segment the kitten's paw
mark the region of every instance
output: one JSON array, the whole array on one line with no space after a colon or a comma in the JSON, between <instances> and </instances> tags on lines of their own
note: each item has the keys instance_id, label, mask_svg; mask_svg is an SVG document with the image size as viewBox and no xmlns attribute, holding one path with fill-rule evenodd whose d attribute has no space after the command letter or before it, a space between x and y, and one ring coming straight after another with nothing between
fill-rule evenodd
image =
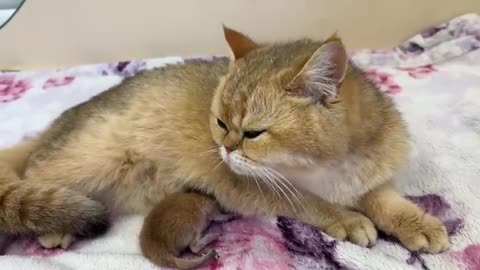
<instances>
[{"instance_id":1,"label":"kitten's paw","mask_svg":"<svg viewBox=\"0 0 480 270\"><path fill-rule=\"evenodd\" d=\"M425 215L402 216L402 219L397 221L398 227L394 228L394 233L406 248L412 251L421 251L429 253L439 253L449 249L450 244L446 228L440 220L428 214L423 214Z\"/></svg>"},{"instance_id":2,"label":"kitten's paw","mask_svg":"<svg viewBox=\"0 0 480 270\"><path fill-rule=\"evenodd\" d=\"M73 241L74 240L72 235L68 234L61 234L49 233L51 234L46 234L39 237L38 238L39 243L45 248L49 248L47 249L53 248L60 247L64 249L67 249Z\"/></svg>"},{"instance_id":3,"label":"kitten's paw","mask_svg":"<svg viewBox=\"0 0 480 270\"><path fill-rule=\"evenodd\" d=\"M212 249L207 247L207 245L219 239L221 235L221 233L210 233L190 243L190 250L195 254L199 254L202 250L204 251L208 251Z\"/></svg>"},{"instance_id":4,"label":"kitten's paw","mask_svg":"<svg viewBox=\"0 0 480 270\"><path fill-rule=\"evenodd\" d=\"M373 245L376 241L377 237L377 232L374 225L368 218L361 214L353 211L348 211L335 222L326 227L324 230L330 236L339 240L347 240L351 242L360 246L365 247Z\"/></svg>"}]
</instances>

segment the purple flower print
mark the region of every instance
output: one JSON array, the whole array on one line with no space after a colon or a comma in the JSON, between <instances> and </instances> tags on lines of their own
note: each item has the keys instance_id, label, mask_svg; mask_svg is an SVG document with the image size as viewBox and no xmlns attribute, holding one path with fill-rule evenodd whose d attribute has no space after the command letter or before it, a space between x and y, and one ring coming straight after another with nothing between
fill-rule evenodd
<instances>
[{"instance_id":1,"label":"purple flower print","mask_svg":"<svg viewBox=\"0 0 480 270\"><path fill-rule=\"evenodd\" d=\"M21 97L26 91L32 87L32 81L25 79L16 79L16 76L13 74L0 74L0 102L7 102L15 100Z\"/></svg>"},{"instance_id":2,"label":"purple flower print","mask_svg":"<svg viewBox=\"0 0 480 270\"><path fill-rule=\"evenodd\" d=\"M391 94L396 94L400 92L402 90L399 84L394 80L394 76L388 73L384 72L375 69L371 69L366 71L366 74L368 78L380 88L380 90L386 93Z\"/></svg>"},{"instance_id":3,"label":"purple flower print","mask_svg":"<svg viewBox=\"0 0 480 270\"><path fill-rule=\"evenodd\" d=\"M424 38L430 38L437 34L439 32L447 28L448 26L448 24L443 24L433 27L431 27L421 32L420 35Z\"/></svg>"},{"instance_id":4,"label":"purple flower print","mask_svg":"<svg viewBox=\"0 0 480 270\"><path fill-rule=\"evenodd\" d=\"M454 258L464 264L466 268L464 269L469 270L479 270L480 268L480 244L473 244L475 245L470 245L466 247L466 248L459 252L456 252L452 254Z\"/></svg>"},{"instance_id":5,"label":"purple flower print","mask_svg":"<svg viewBox=\"0 0 480 270\"><path fill-rule=\"evenodd\" d=\"M407 42L407 43L400 45L398 48L400 51L408 55L418 55L424 52L425 50L423 47L414 42Z\"/></svg>"},{"instance_id":6,"label":"purple flower print","mask_svg":"<svg viewBox=\"0 0 480 270\"><path fill-rule=\"evenodd\" d=\"M64 76L66 77L53 78L49 78L43 85L42 89L46 89L50 88L63 86L71 84L74 81L75 77L73 76Z\"/></svg>"},{"instance_id":7,"label":"purple flower print","mask_svg":"<svg viewBox=\"0 0 480 270\"><path fill-rule=\"evenodd\" d=\"M279 217L277 223L277 224L286 240L287 249L292 253L298 256L308 257L313 258L316 263L320 265L315 269L345 269L345 267L338 262L335 257L337 241L333 240L328 240L326 236L319 230L311 225L305 224L299 221L283 217Z\"/></svg>"},{"instance_id":8,"label":"purple flower print","mask_svg":"<svg viewBox=\"0 0 480 270\"><path fill-rule=\"evenodd\" d=\"M403 68L397 68L400 70L408 72L408 75L413 78L418 79L422 79L428 76L433 72L437 71L434 67L433 65L426 65L424 66L413 67Z\"/></svg>"},{"instance_id":9,"label":"purple flower print","mask_svg":"<svg viewBox=\"0 0 480 270\"><path fill-rule=\"evenodd\" d=\"M272 226L272 221L268 218L244 217L235 219L231 221L220 224L215 224L208 229L208 233L220 233L221 235L218 241L212 243L212 247L214 247L218 253L220 260L214 261L208 265L208 270L225 269L249 269L268 270L272 269L285 270L289 270L292 263L290 256L283 256L288 253L281 233L276 226Z\"/></svg>"},{"instance_id":10,"label":"purple flower print","mask_svg":"<svg viewBox=\"0 0 480 270\"><path fill-rule=\"evenodd\" d=\"M107 67L103 66L101 71L100 72L103 76L110 75L117 75L125 77L129 77L133 76L139 72L145 70L146 68L146 62L142 61L123 61L116 63L112 64L108 64Z\"/></svg>"}]
</instances>

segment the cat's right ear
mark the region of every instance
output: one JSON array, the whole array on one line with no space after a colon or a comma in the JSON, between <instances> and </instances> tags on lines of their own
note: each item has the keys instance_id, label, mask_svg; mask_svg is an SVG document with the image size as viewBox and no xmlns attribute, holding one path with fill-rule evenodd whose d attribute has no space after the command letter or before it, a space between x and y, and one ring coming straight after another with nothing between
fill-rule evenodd
<instances>
[{"instance_id":1,"label":"cat's right ear","mask_svg":"<svg viewBox=\"0 0 480 270\"><path fill-rule=\"evenodd\" d=\"M319 102L326 105L338 102L339 88L343 81L346 75L348 64L348 59L347 52L340 38L335 34L329 38L315 51L311 57L305 64L301 70L286 87L287 92L291 95L301 97L310 98L315 102Z\"/></svg>"},{"instance_id":2,"label":"cat's right ear","mask_svg":"<svg viewBox=\"0 0 480 270\"><path fill-rule=\"evenodd\" d=\"M260 46L256 43L249 37L235 30L229 28L224 25L223 24L223 28L225 39L231 51L233 60L237 60L243 57L248 53L259 47Z\"/></svg>"}]
</instances>

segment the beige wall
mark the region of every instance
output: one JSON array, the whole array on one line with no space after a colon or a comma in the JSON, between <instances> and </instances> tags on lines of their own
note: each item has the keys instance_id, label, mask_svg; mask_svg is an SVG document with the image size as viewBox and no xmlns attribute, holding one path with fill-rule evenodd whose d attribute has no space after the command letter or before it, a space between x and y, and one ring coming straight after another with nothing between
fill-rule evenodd
<instances>
[{"instance_id":1,"label":"beige wall","mask_svg":"<svg viewBox=\"0 0 480 270\"><path fill-rule=\"evenodd\" d=\"M480 12L480 0L277 0L75 0L28 0L17 15L7 26L0 30L0 68L41 68L110 61L164 56L169 55L196 55L217 53L225 53L225 48L221 34L221 22L243 31L262 41L289 39L306 36L320 38L336 30L343 36L348 46L358 48L367 47L374 48L389 47L427 26L438 23L467 12Z\"/></svg>"}]
</instances>

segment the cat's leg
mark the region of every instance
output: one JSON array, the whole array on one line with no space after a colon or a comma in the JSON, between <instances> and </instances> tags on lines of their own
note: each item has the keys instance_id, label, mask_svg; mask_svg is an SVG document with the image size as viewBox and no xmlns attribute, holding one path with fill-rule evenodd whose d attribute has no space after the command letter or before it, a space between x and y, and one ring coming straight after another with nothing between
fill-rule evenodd
<instances>
[{"instance_id":1,"label":"cat's leg","mask_svg":"<svg viewBox=\"0 0 480 270\"><path fill-rule=\"evenodd\" d=\"M217 208L213 210L213 212L209 214L208 218L210 221L219 222L225 222L230 220L234 218L236 216L232 213L226 213L221 210L220 207L217 207Z\"/></svg>"},{"instance_id":2,"label":"cat's leg","mask_svg":"<svg viewBox=\"0 0 480 270\"><path fill-rule=\"evenodd\" d=\"M0 233L15 234L31 234L42 235L39 239L42 246L49 248L60 246L64 248L68 247L74 238L67 233L52 234L53 231L69 232L86 235L90 234L97 230L105 230L107 217L106 208L100 203L70 189L47 182L40 183L28 178L22 181L12 167L0 162L0 215Z\"/></svg>"},{"instance_id":3,"label":"cat's leg","mask_svg":"<svg viewBox=\"0 0 480 270\"><path fill-rule=\"evenodd\" d=\"M41 245L46 248L53 248L57 247L66 248L73 242L74 236L85 237L92 237L104 233L108 227L109 214L107 208L100 202L95 200L81 192L72 188L65 184L61 184L55 181L49 181L42 172L54 167L55 163L51 166L43 167L39 167L28 171L28 177L16 183L17 187L10 184L12 192L11 194L12 198L8 200L9 204L18 203L21 207L11 207L10 216L18 215L18 219L11 219L10 224L16 220L16 224L11 224L11 226L21 229L20 233L32 233L38 235L38 240ZM17 212L13 213L13 209L17 209Z\"/></svg>"},{"instance_id":4,"label":"cat's leg","mask_svg":"<svg viewBox=\"0 0 480 270\"><path fill-rule=\"evenodd\" d=\"M210 191L216 198L219 203L226 209L244 215L265 215L284 216L294 218L315 226L323 230L329 235L339 240L347 240L362 246L368 246L375 243L377 236L377 232L372 222L362 214L358 212L352 211L325 201L314 195L307 193L300 196L300 203L293 202L293 206L287 198L282 198L269 191L264 190L262 195L255 184L250 181L242 181L238 179L226 179L223 181L216 181L212 185L207 185L204 189Z\"/></svg>"},{"instance_id":5,"label":"cat's leg","mask_svg":"<svg viewBox=\"0 0 480 270\"><path fill-rule=\"evenodd\" d=\"M5 185L0 185L0 196L2 200L0 215L0 231L13 234L31 234L45 236L40 238L41 244L48 248L58 246L66 247L70 244L71 240L69 233L86 237L95 235L106 230L108 223L108 212L106 208L103 204L73 190L50 183L42 183L34 182L33 179L25 179L25 180L9 183ZM59 234L56 236L51 234Z\"/></svg>"},{"instance_id":6,"label":"cat's leg","mask_svg":"<svg viewBox=\"0 0 480 270\"><path fill-rule=\"evenodd\" d=\"M210 220L216 222L224 222L228 221L234 217L234 215L230 214L219 213L214 215L210 218Z\"/></svg>"},{"instance_id":7,"label":"cat's leg","mask_svg":"<svg viewBox=\"0 0 480 270\"><path fill-rule=\"evenodd\" d=\"M42 229L32 232L39 235L38 240L44 248L52 248L56 247L67 248L77 236L81 238L96 236L105 232L108 227L109 209L101 202L93 198L102 191L109 192L105 188L109 186L108 179L108 173L103 170L108 161L101 162L97 160L98 165L88 161L82 160L66 148L57 151L52 155L47 155L34 159L26 169L24 178L21 182L26 186L39 186L38 190L33 194L26 192L31 198L27 198L22 205L26 207L36 208L36 204L42 204L42 213L38 214L40 218L43 214L43 220L35 220L37 227ZM36 215L31 210L29 218L36 219Z\"/></svg>"},{"instance_id":8,"label":"cat's leg","mask_svg":"<svg viewBox=\"0 0 480 270\"><path fill-rule=\"evenodd\" d=\"M45 248L53 248L60 247L64 249L67 249L73 241L74 239L73 235L69 234L50 233L39 236L38 239L39 243Z\"/></svg>"},{"instance_id":9,"label":"cat's leg","mask_svg":"<svg viewBox=\"0 0 480 270\"><path fill-rule=\"evenodd\" d=\"M191 251L195 254L199 254L201 252L200 251L204 250L204 253L208 253L211 249L206 248L207 245L213 242L219 238L221 234L219 233L209 233L211 234L207 234L203 237L199 234L193 242L189 246Z\"/></svg>"},{"instance_id":10,"label":"cat's leg","mask_svg":"<svg viewBox=\"0 0 480 270\"><path fill-rule=\"evenodd\" d=\"M72 228L68 227L62 230L47 230L38 240L47 247L56 246L64 247L69 243L71 238L67 233L72 233L76 236L83 237L92 237L104 232L108 226L108 211L112 210L127 211L138 213L145 210L143 193L156 188L152 186L155 171L152 162L119 147L109 147L99 150L92 150L91 145L81 140L76 140L70 145L65 146L61 149L48 150L43 153L36 153L25 172L25 178L22 182L34 183L39 186L51 187L51 191L58 195L61 200L65 199L65 203L59 203L57 199L48 202L62 206L55 208L46 205L42 210L51 212L52 223L70 224L79 228ZM89 203L101 208L103 216L99 217L100 213L88 211L80 203ZM84 223L91 220L92 226L83 227ZM48 224L47 219L43 223ZM70 199L66 194L70 194Z\"/></svg>"},{"instance_id":11,"label":"cat's leg","mask_svg":"<svg viewBox=\"0 0 480 270\"><path fill-rule=\"evenodd\" d=\"M378 188L368 193L361 202L361 207L366 214L375 224L378 228L386 233L397 237L404 246L412 251L421 251L429 253L438 253L446 250L449 246L449 241L446 229L440 220L427 213L412 202L405 198L397 192L391 183L389 183Z\"/></svg>"}]
</instances>

